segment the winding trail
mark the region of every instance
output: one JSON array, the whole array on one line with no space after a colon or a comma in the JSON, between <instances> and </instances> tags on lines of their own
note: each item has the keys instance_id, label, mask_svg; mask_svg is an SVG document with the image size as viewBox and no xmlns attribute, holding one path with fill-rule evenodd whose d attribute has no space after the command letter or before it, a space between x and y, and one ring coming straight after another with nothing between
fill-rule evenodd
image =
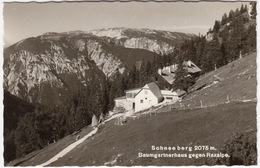
<instances>
[{"instance_id":1,"label":"winding trail","mask_svg":"<svg viewBox=\"0 0 260 168\"><path fill-rule=\"evenodd\" d=\"M39 165L36 166L46 166L54 162L65 155L72 150L78 145L80 144L90 137L97 133L98 129L98 127L94 129L86 135L77 141L71 144L58 153L53 157L47 161ZM103 124L113 119L123 115L124 114L118 114L114 115L109 118L103 122Z\"/></svg>"},{"instance_id":2,"label":"winding trail","mask_svg":"<svg viewBox=\"0 0 260 168\"><path fill-rule=\"evenodd\" d=\"M46 166L57 160L61 157L68 153L69 152L73 149L78 145L80 144L88 138L97 133L98 129L99 128L96 128L82 138L75 142L71 144L65 148L53 157L47 161L37 166Z\"/></svg>"}]
</instances>

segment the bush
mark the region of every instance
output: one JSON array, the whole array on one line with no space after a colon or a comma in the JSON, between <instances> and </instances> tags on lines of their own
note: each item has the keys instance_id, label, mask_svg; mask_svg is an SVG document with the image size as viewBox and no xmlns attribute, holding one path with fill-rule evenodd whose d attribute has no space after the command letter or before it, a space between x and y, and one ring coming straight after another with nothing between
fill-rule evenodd
<instances>
[{"instance_id":1,"label":"bush","mask_svg":"<svg viewBox=\"0 0 260 168\"><path fill-rule=\"evenodd\" d=\"M226 142L226 143L222 148L221 153L226 153L230 155L230 157L218 159L211 164L216 165L225 165L229 166L236 165L256 165L257 163L257 150L256 135L256 131L251 131L242 134L238 134Z\"/></svg>"}]
</instances>

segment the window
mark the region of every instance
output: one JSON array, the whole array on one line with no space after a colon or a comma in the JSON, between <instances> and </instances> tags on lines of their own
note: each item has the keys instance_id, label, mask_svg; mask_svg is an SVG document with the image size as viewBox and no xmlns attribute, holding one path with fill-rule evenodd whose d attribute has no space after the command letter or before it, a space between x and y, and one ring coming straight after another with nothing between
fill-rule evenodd
<instances>
[{"instance_id":1,"label":"window","mask_svg":"<svg viewBox=\"0 0 260 168\"><path fill-rule=\"evenodd\" d=\"M128 98L133 98L134 97L134 93L127 93L126 96Z\"/></svg>"},{"instance_id":2,"label":"window","mask_svg":"<svg viewBox=\"0 0 260 168\"><path fill-rule=\"evenodd\" d=\"M143 103L143 100L140 100L140 103Z\"/></svg>"},{"instance_id":3,"label":"window","mask_svg":"<svg viewBox=\"0 0 260 168\"><path fill-rule=\"evenodd\" d=\"M131 96L131 93L127 93L126 96L127 98L131 98L132 94Z\"/></svg>"},{"instance_id":4,"label":"window","mask_svg":"<svg viewBox=\"0 0 260 168\"><path fill-rule=\"evenodd\" d=\"M147 97L144 99L147 100Z\"/></svg>"},{"instance_id":5,"label":"window","mask_svg":"<svg viewBox=\"0 0 260 168\"><path fill-rule=\"evenodd\" d=\"M134 93L131 93L131 98L135 97L134 96Z\"/></svg>"},{"instance_id":6,"label":"window","mask_svg":"<svg viewBox=\"0 0 260 168\"><path fill-rule=\"evenodd\" d=\"M166 97L166 99L171 100L174 98L172 97Z\"/></svg>"}]
</instances>

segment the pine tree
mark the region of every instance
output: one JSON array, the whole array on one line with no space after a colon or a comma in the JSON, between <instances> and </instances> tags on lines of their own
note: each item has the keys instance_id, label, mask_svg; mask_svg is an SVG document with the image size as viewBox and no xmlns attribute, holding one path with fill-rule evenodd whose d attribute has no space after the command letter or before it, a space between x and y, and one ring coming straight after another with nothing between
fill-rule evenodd
<instances>
[{"instance_id":1,"label":"pine tree","mask_svg":"<svg viewBox=\"0 0 260 168\"><path fill-rule=\"evenodd\" d=\"M229 46L229 60L233 61L234 60L238 58L239 56L240 51L242 51L245 45L245 28L242 22L238 19L234 19L231 26L232 26L232 31L230 35Z\"/></svg>"},{"instance_id":2,"label":"pine tree","mask_svg":"<svg viewBox=\"0 0 260 168\"><path fill-rule=\"evenodd\" d=\"M213 39L210 41L206 43L203 53L201 61L201 66L203 69L203 70L207 72L208 71L214 70L215 67L219 67L222 66L222 56L220 44L218 40L217 34L213 34Z\"/></svg>"},{"instance_id":3,"label":"pine tree","mask_svg":"<svg viewBox=\"0 0 260 168\"><path fill-rule=\"evenodd\" d=\"M142 65L140 69L139 78L139 85L141 86L145 84L145 80L146 81L148 76L146 75L148 75L147 72L147 63L144 61L142 61Z\"/></svg>"},{"instance_id":4,"label":"pine tree","mask_svg":"<svg viewBox=\"0 0 260 168\"><path fill-rule=\"evenodd\" d=\"M240 14L243 14L245 11L244 5L242 3L240 10Z\"/></svg>"},{"instance_id":5,"label":"pine tree","mask_svg":"<svg viewBox=\"0 0 260 168\"><path fill-rule=\"evenodd\" d=\"M196 55L195 53L196 57L195 55L196 59L195 57L194 62L197 66L201 67L201 62L200 64L202 57L202 56L205 46L206 41L205 37L199 37L196 43Z\"/></svg>"},{"instance_id":6,"label":"pine tree","mask_svg":"<svg viewBox=\"0 0 260 168\"><path fill-rule=\"evenodd\" d=\"M215 33L218 33L220 28L220 22L216 20L214 25L213 30Z\"/></svg>"},{"instance_id":7,"label":"pine tree","mask_svg":"<svg viewBox=\"0 0 260 168\"><path fill-rule=\"evenodd\" d=\"M237 8L235 12L235 16L236 18L239 14L240 16L240 10Z\"/></svg>"},{"instance_id":8,"label":"pine tree","mask_svg":"<svg viewBox=\"0 0 260 168\"><path fill-rule=\"evenodd\" d=\"M109 86L110 88L109 84L109 80L107 77L103 83L104 84L103 95L103 103L104 103L102 112L103 114L107 114L109 109L109 102L110 104L109 100L110 102L109 95Z\"/></svg>"},{"instance_id":9,"label":"pine tree","mask_svg":"<svg viewBox=\"0 0 260 168\"><path fill-rule=\"evenodd\" d=\"M245 51L242 53L247 53L251 51L255 51L256 49L256 29L255 25L250 25L248 29L247 28L246 39L246 44Z\"/></svg>"},{"instance_id":10,"label":"pine tree","mask_svg":"<svg viewBox=\"0 0 260 168\"><path fill-rule=\"evenodd\" d=\"M221 25L225 25L227 23L228 19L227 14L225 12L224 15L222 17L221 21Z\"/></svg>"},{"instance_id":11,"label":"pine tree","mask_svg":"<svg viewBox=\"0 0 260 168\"><path fill-rule=\"evenodd\" d=\"M251 17L252 19L256 19L257 12L256 9L256 2L250 2L251 7L252 5Z\"/></svg>"},{"instance_id":12,"label":"pine tree","mask_svg":"<svg viewBox=\"0 0 260 168\"><path fill-rule=\"evenodd\" d=\"M228 18L228 22L232 20L235 16L235 13L232 9L229 13Z\"/></svg>"},{"instance_id":13,"label":"pine tree","mask_svg":"<svg viewBox=\"0 0 260 168\"><path fill-rule=\"evenodd\" d=\"M187 70L184 65L183 62L179 64L178 65L178 69L177 69L175 78L173 86L174 89L179 89L183 90L187 93L188 92L188 88L194 84L194 79L189 75Z\"/></svg>"},{"instance_id":14,"label":"pine tree","mask_svg":"<svg viewBox=\"0 0 260 168\"><path fill-rule=\"evenodd\" d=\"M245 5L244 10L244 12L248 12L248 8L247 5Z\"/></svg>"}]
</instances>

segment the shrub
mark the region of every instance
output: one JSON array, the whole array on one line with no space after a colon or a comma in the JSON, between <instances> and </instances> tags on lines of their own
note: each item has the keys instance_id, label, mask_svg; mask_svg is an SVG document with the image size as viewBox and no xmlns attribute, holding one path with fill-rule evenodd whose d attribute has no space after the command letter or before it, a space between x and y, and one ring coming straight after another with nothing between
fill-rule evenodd
<instances>
[{"instance_id":1,"label":"shrub","mask_svg":"<svg viewBox=\"0 0 260 168\"><path fill-rule=\"evenodd\" d=\"M232 138L226 142L226 144L222 147L221 152L229 154L230 157L223 158L215 160L212 164L215 165L225 165L229 166L236 165L256 165L257 163L257 150L256 135L256 131L252 131L248 132L237 134Z\"/></svg>"}]
</instances>

